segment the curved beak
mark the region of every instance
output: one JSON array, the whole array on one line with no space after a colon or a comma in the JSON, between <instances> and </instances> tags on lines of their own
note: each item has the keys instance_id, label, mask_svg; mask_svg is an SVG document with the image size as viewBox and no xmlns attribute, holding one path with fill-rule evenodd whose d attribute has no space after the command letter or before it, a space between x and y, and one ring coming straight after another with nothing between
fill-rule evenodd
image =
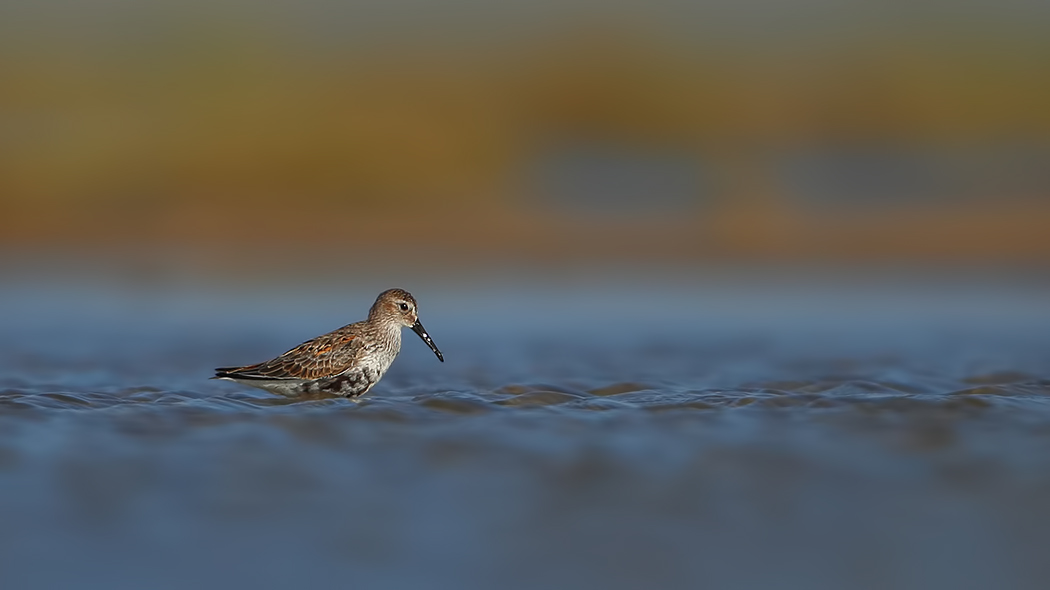
<instances>
[{"instance_id":1,"label":"curved beak","mask_svg":"<svg viewBox=\"0 0 1050 590\"><path fill-rule=\"evenodd\" d=\"M428 346L436 355L441 362L444 362L443 355L418 319L411 328Z\"/></svg>"}]
</instances>

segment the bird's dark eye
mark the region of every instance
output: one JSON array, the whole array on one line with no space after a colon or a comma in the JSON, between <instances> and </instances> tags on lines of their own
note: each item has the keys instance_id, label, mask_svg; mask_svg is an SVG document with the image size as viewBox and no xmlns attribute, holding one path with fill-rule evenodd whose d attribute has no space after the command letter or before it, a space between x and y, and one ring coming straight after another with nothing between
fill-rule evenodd
<instances>
[{"instance_id":1,"label":"bird's dark eye","mask_svg":"<svg viewBox=\"0 0 1050 590\"><path fill-rule=\"evenodd\" d=\"M406 312L410 309L407 303L403 302L399 304L400 309L402 312Z\"/></svg>"}]
</instances>

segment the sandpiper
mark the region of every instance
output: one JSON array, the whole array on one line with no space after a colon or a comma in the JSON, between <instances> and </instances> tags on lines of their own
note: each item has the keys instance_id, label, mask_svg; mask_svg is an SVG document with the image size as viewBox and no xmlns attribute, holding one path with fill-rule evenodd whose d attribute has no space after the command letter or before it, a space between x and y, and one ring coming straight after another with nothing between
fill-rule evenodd
<instances>
[{"instance_id":1,"label":"sandpiper","mask_svg":"<svg viewBox=\"0 0 1050 590\"><path fill-rule=\"evenodd\" d=\"M400 351L402 327L410 327L430 348L442 363L444 357L418 319L416 301L410 293L401 289L390 289L380 294L370 309L367 320L350 324L306 342L271 360L249 366L218 368L213 379L227 380L288 396L321 392L350 397L356 397L365 394L381 379Z\"/></svg>"}]
</instances>

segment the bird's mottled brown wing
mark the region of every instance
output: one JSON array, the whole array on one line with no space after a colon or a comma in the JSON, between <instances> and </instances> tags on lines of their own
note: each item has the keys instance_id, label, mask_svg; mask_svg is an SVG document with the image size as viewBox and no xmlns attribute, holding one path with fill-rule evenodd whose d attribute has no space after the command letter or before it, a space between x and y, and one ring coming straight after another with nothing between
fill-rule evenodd
<instances>
[{"instance_id":1,"label":"bird's mottled brown wing","mask_svg":"<svg viewBox=\"0 0 1050 590\"><path fill-rule=\"evenodd\" d=\"M362 342L347 326L335 331L310 340L269 361L244 367L217 370L217 376L253 379L297 379L310 380L337 375L353 365L362 349Z\"/></svg>"}]
</instances>

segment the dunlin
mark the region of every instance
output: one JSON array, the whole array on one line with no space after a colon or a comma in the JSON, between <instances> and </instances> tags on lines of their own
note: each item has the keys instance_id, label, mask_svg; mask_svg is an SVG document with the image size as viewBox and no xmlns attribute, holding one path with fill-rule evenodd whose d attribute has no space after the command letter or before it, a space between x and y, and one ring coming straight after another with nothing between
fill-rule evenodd
<instances>
[{"instance_id":1,"label":"dunlin","mask_svg":"<svg viewBox=\"0 0 1050 590\"><path fill-rule=\"evenodd\" d=\"M370 309L367 320L350 324L306 342L269 361L247 366L218 368L214 379L228 380L288 396L321 392L350 397L356 397L365 394L381 379L401 350L401 327L410 327L430 348L443 363L443 356L418 319L416 301L409 292L399 289L390 289L380 294Z\"/></svg>"}]
</instances>

